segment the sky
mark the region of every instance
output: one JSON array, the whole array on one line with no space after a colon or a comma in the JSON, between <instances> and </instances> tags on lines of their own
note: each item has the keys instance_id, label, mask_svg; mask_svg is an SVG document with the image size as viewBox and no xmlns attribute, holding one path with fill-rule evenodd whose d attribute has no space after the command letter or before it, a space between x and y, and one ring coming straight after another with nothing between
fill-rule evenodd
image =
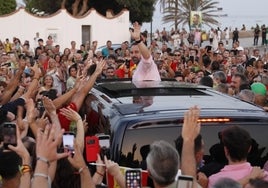
<instances>
[{"instance_id":1,"label":"sky","mask_svg":"<svg viewBox=\"0 0 268 188\"><path fill-rule=\"evenodd\" d=\"M244 24L248 24L248 27L251 27L256 22L260 22L258 23L263 24L267 19L267 24L265 25L268 25L268 0L218 0L219 4L218 8L219 7L223 8L223 9L220 14L226 14L229 16L228 17L221 20L223 23L222 27L228 26L232 26L236 27L241 26L244 22ZM158 3L155 8L155 10L153 18L153 33L157 28L162 30L163 27L167 27L171 25L170 24L166 25L163 25L161 19L162 19L162 15L160 12L160 7ZM145 30L146 28L149 32L150 30L150 23L144 23L143 26Z\"/></svg>"},{"instance_id":2,"label":"sky","mask_svg":"<svg viewBox=\"0 0 268 188\"><path fill-rule=\"evenodd\" d=\"M220 4L220 7L222 7L224 12L228 13L226 14L241 15L262 15L262 14L267 16L267 7L268 3L267 0L218 0Z\"/></svg>"}]
</instances>

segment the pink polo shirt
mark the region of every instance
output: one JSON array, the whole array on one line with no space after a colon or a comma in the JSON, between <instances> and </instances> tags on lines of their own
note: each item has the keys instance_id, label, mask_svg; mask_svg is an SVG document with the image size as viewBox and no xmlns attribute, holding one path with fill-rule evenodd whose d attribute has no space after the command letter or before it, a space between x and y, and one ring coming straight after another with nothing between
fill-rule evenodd
<instances>
[{"instance_id":1,"label":"pink polo shirt","mask_svg":"<svg viewBox=\"0 0 268 188\"><path fill-rule=\"evenodd\" d=\"M230 178L237 181L238 180L239 180L250 174L250 171L251 173L253 167L252 167L250 163L246 162L242 164L228 165L226 165L221 171L209 177L209 181L208 188L212 188L213 185L220 179L226 177L226 178ZM268 175L267 171L264 172L266 173L265 180L268 180Z\"/></svg>"},{"instance_id":2,"label":"pink polo shirt","mask_svg":"<svg viewBox=\"0 0 268 188\"><path fill-rule=\"evenodd\" d=\"M152 56L151 55L149 59L145 59L142 57L132 77L132 81L141 81L150 80L157 81L161 81L161 79L157 66L154 62L152 58Z\"/></svg>"}]
</instances>

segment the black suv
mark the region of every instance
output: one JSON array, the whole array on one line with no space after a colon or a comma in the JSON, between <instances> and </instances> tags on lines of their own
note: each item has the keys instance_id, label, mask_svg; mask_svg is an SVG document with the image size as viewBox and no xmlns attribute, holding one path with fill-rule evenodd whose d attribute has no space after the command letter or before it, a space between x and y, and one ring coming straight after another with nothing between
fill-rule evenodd
<instances>
[{"instance_id":1,"label":"black suv","mask_svg":"<svg viewBox=\"0 0 268 188\"><path fill-rule=\"evenodd\" d=\"M233 97L218 92L210 88L203 86L181 83L174 81L160 81L162 82L147 81L134 83L130 81L109 80L105 80L96 84L89 94L85 102L85 109L87 111L90 128L96 127L96 132L105 132L111 135L111 159L117 162L122 166L133 167L142 167L147 154L149 151L149 144L156 140L165 140L173 144L176 139L180 134L183 121L183 117L186 110L195 105L201 108L201 116L199 121L202 121L201 131L205 144L205 153L209 155L209 148L220 141L219 136L220 131L227 126L234 125L240 125L250 132L252 138L256 141L259 158L263 159L262 166L267 156L268 141L267 137L268 125L268 114L261 108Z\"/></svg>"}]
</instances>

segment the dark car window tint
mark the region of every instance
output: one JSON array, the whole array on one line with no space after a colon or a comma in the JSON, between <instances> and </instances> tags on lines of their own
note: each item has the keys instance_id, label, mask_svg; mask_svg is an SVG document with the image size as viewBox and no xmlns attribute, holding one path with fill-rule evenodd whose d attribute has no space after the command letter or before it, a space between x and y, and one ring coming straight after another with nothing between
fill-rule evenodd
<instances>
[{"instance_id":1,"label":"dark car window tint","mask_svg":"<svg viewBox=\"0 0 268 188\"><path fill-rule=\"evenodd\" d=\"M165 127L161 127L153 126L153 128L130 129L126 130L124 137L119 164L122 166L126 166L135 168L140 167L144 167L144 160L147 155L142 156L141 152L149 152L146 146L150 144L156 140L165 140L175 146L175 142L174 142L179 135L181 131L181 126L172 124L173 125L166 125ZM263 161L268 160L267 156L268 140L265 135L267 131L267 125L244 125L244 127L242 122L240 125L247 129L251 135L251 136L256 142L258 144L257 149L259 153L255 153L254 160L260 160L253 162L263 165ZM211 147L213 145L220 142L218 135L218 133L225 127L229 124L223 124L219 125L213 124L202 124L201 133L203 137L205 144L205 154L209 156L209 150Z\"/></svg>"}]
</instances>

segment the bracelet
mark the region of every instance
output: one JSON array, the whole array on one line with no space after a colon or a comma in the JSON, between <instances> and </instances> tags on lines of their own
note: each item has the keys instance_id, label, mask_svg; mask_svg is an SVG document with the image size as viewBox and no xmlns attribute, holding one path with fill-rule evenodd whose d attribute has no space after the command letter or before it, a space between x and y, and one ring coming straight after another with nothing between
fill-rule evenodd
<instances>
[{"instance_id":1,"label":"bracelet","mask_svg":"<svg viewBox=\"0 0 268 188\"><path fill-rule=\"evenodd\" d=\"M34 173L33 177L43 177L48 179L48 175L47 175L43 173Z\"/></svg>"},{"instance_id":2,"label":"bracelet","mask_svg":"<svg viewBox=\"0 0 268 188\"><path fill-rule=\"evenodd\" d=\"M96 171L96 173L103 177L105 175L101 173L99 173L101 172Z\"/></svg>"},{"instance_id":3,"label":"bracelet","mask_svg":"<svg viewBox=\"0 0 268 188\"><path fill-rule=\"evenodd\" d=\"M20 171L22 175L23 175L28 172L31 172L32 170L32 169L30 165L22 164L24 165L20 166Z\"/></svg>"},{"instance_id":4,"label":"bracelet","mask_svg":"<svg viewBox=\"0 0 268 188\"><path fill-rule=\"evenodd\" d=\"M88 167L86 166L79 168L78 173L81 174L81 173L84 169L88 169Z\"/></svg>"},{"instance_id":5,"label":"bracelet","mask_svg":"<svg viewBox=\"0 0 268 188\"><path fill-rule=\"evenodd\" d=\"M51 187L51 179L48 175L41 173L34 173L33 178L40 177L42 177L48 180L48 187Z\"/></svg>"},{"instance_id":6,"label":"bracelet","mask_svg":"<svg viewBox=\"0 0 268 188\"><path fill-rule=\"evenodd\" d=\"M43 157L39 157L39 156L35 159L38 161L39 160L47 164L49 168L50 165L50 162L48 161L49 160Z\"/></svg>"},{"instance_id":7,"label":"bracelet","mask_svg":"<svg viewBox=\"0 0 268 188\"><path fill-rule=\"evenodd\" d=\"M137 42L135 39L135 44L138 44L142 42L142 39L139 39Z\"/></svg>"}]
</instances>

